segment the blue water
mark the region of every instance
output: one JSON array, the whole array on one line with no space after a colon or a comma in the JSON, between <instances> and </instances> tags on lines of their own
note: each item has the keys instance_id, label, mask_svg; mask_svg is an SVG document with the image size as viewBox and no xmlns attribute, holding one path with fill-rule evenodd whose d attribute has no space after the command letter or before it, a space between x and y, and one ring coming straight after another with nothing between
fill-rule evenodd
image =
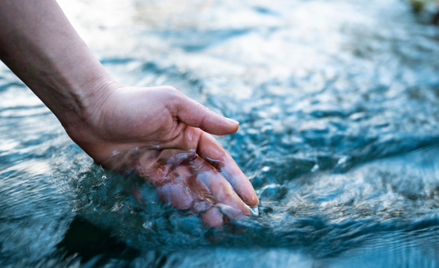
<instances>
[{"instance_id":1,"label":"blue water","mask_svg":"<svg viewBox=\"0 0 439 268\"><path fill-rule=\"evenodd\" d=\"M218 138L250 179L261 200L256 214L249 219L228 224L222 231L204 228L198 217L161 204L151 186L134 176L126 178L100 168L68 138L54 116L4 65L0 66L0 266L7 267L439 267L439 28L426 22L428 14L414 15L406 2L397 0L373 1L243 1L125 1L107 3L99 0L85 2L64 0L59 2L69 18L109 72L122 83L139 86L172 85L215 111L240 121L240 129L236 134ZM143 204L133 196L137 190L144 196Z\"/></svg>"}]
</instances>

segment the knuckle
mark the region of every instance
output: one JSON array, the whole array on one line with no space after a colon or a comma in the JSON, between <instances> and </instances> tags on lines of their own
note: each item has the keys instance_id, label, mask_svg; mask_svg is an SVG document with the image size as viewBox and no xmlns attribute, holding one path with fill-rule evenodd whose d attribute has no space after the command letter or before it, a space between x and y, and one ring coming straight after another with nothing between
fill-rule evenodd
<instances>
[{"instance_id":1,"label":"knuckle","mask_svg":"<svg viewBox=\"0 0 439 268\"><path fill-rule=\"evenodd\" d=\"M182 93L174 87L172 86L164 86L162 87L162 91L163 91L172 96L180 96L184 94Z\"/></svg>"},{"instance_id":2,"label":"knuckle","mask_svg":"<svg viewBox=\"0 0 439 268\"><path fill-rule=\"evenodd\" d=\"M177 112L181 108L184 97L186 96L174 87L172 86L161 86L160 88L161 94L166 98L167 108L171 110Z\"/></svg>"}]
</instances>

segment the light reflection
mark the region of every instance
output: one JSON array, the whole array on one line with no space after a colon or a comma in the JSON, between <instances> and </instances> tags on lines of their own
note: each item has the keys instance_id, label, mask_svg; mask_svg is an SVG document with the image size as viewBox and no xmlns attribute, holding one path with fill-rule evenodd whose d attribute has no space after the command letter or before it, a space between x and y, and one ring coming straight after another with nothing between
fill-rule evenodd
<instances>
[{"instance_id":1,"label":"light reflection","mask_svg":"<svg viewBox=\"0 0 439 268\"><path fill-rule=\"evenodd\" d=\"M261 198L261 204L249 220L227 223L221 232L205 228L195 214L210 215L210 225L217 226L223 222L222 213L236 217L236 207L214 201L214 195L221 196L225 192L209 192L215 170L203 171L193 164L192 151L157 161L161 154L154 154L142 165L133 166L129 175L135 171L143 171L143 178L120 177L97 166L65 137L59 124L54 118L39 115L44 113L41 103L1 66L0 73L2 115L0 125L2 139L0 208L3 219L0 225L2 252L18 263L44 261L64 235L71 219L75 215L111 231L113 236L143 251L141 257L131 257L142 267L151 255L152 264L179 262L182 267L202 263L208 266L224 263L229 267L257 266L349 267L438 266L437 215L438 187L437 142L439 105L437 100L438 62L437 26L417 24L409 6L402 1L243 1L59 1L81 35L113 76L122 83L140 86L170 84L217 111L239 120L242 124L237 135L218 138L252 180ZM148 181L153 176L169 178L169 184L162 184L161 195L166 204L191 211L178 211L161 203ZM125 153L117 150L109 153L120 158ZM128 157L136 156L142 148L129 152ZM221 165L213 159L206 159L214 167ZM166 251L166 259L157 251L150 249ZM411 154L404 154L420 148L427 148ZM258 250L242 249L257 245ZM221 248L203 250L213 245ZM196 248L188 254L186 248Z\"/></svg>"}]
</instances>

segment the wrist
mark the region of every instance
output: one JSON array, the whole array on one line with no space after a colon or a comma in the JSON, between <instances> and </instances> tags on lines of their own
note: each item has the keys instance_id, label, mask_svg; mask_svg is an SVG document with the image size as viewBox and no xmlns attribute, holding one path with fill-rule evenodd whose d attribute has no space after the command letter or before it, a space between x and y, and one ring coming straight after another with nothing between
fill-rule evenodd
<instances>
[{"instance_id":1,"label":"wrist","mask_svg":"<svg viewBox=\"0 0 439 268\"><path fill-rule=\"evenodd\" d=\"M56 115L68 134L75 142L80 142L89 139L100 119L99 119L106 102L116 89L122 86L105 73L105 75L99 75L89 81L74 86L69 92L72 92L72 96L68 98L69 102L68 107L63 108L64 112L62 112L58 115L55 111Z\"/></svg>"},{"instance_id":2,"label":"wrist","mask_svg":"<svg viewBox=\"0 0 439 268\"><path fill-rule=\"evenodd\" d=\"M12 1L0 1L0 58L48 107L57 117L66 129L71 129L87 122L102 101L109 93L112 84L116 84L105 71L103 67L76 32L54 0L29 1L23 0L16 0Z\"/></svg>"}]
</instances>

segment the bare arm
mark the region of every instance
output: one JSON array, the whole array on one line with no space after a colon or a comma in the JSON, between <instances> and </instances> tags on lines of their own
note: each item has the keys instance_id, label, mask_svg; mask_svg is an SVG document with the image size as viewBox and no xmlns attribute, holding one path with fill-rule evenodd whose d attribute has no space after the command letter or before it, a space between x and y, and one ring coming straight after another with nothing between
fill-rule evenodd
<instances>
[{"instance_id":1,"label":"bare arm","mask_svg":"<svg viewBox=\"0 0 439 268\"><path fill-rule=\"evenodd\" d=\"M55 114L63 124L77 123L84 120L84 114L93 109L96 102L103 93L101 89L114 82L105 70L73 28L58 5L55 0L1 0L0 5L0 58L23 82L31 88L34 92Z\"/></svg>"},{"instance_id":2,"label":"bare arm","mask_svg":"<svg viewBox=\"0 0 439 268\"><path fill-rule=\"evenodd\" d=\"M234 219L250 213L245 203L251 206L258 205L258 199L250 183L231 157L210 134L221 135L234 133L238 128L238 123L214 113L171 87L139 88L123 86L112 79L73 28L58 5L55 0L1 0L0 5L0 58L49 107L58 118L71 138L98 163L108 168L119 172L134 171L153 183L163 201L180 209L188 209L199 214L209 226L219 226L222 222L222 213Z\"/></svg>"}]
</instances>

